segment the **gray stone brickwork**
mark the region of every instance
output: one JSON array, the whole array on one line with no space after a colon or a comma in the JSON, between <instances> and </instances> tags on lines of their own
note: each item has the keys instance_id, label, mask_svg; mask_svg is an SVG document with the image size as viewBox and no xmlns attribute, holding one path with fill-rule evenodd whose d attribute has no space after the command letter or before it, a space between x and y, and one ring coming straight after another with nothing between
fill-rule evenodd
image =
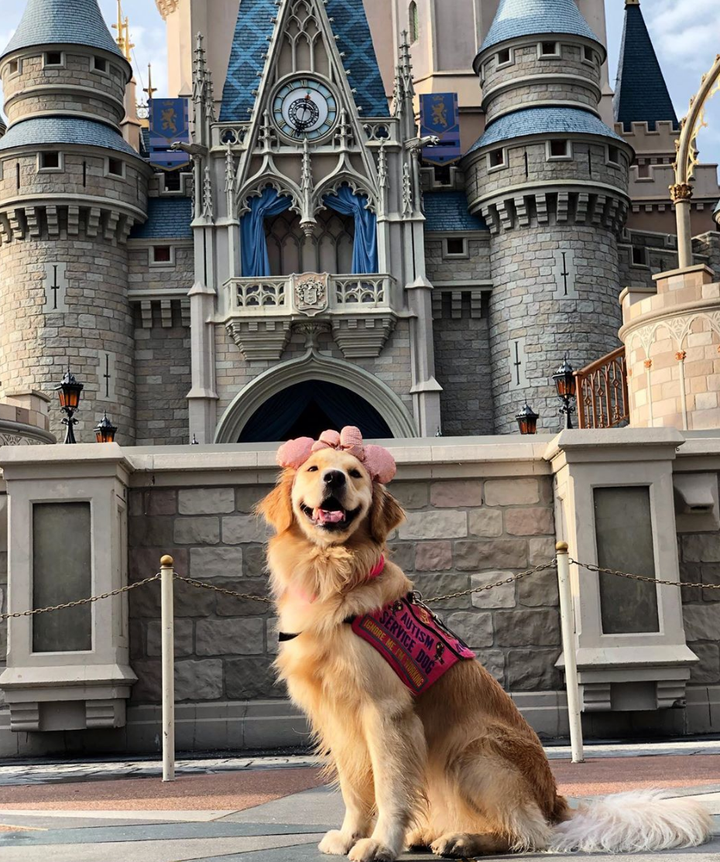
<instances>
[{"instance_id":1,"label":"gray stone brickwork","mask_svg":"<svg viewBox=\"0 0 720 862\"><path fill-rule=\"evenodd\" d=\"M407 520L391 544L393 557L427 598L462 591L507 578L513 573L550 560L555 552L551 478L508 479L396 482L390 488L407 510ZM155 572L161 555L172 553L179 573L241 592L264 595L268 591L265 558L266 527L252 514L253 505L270 490L270 485L209 488L137 489L130 494L130 578L137 581ZM284 698L284 689L276 683L271 666L277 649L272 612L267 606L177 584L175 609L177 618L176 667L177 700L181 703ZM555 666L560 650L558 596L552 571L490 592L446 600L432 606L476 650L481 660L510 691L557 691L562 684ZM130 593L131 660L140 680L133 690L133 704L154 704L160 701L159 596L157 585Z\"/></svg>"}]
</instances>

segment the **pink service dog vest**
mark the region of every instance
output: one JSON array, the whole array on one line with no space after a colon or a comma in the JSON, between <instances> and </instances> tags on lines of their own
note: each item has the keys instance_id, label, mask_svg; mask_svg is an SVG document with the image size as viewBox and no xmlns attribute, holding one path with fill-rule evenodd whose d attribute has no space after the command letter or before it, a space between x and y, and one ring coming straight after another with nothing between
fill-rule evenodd
<instances>
[{"instance_id":1,"label":"pink service dog vest","mask_svg":"<svg viewBox=\"0 0 720 862\"><path fill-rule=\"evenodd\" d=\"M356 617L351 623L354 632L374 647L383 657L406 686L415 694L421 694L426 691L452 667L459 661L474 659L476 654L455 635L445 627L441 620L412 593L372 614Z\"/></svg>"}]
</instances>

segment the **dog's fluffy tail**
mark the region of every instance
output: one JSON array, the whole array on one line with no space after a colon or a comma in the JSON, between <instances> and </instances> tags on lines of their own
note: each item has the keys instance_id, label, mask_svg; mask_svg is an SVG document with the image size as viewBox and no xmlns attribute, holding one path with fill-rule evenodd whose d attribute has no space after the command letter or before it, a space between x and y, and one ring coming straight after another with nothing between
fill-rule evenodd
<instances>
[{"instance_id":1,"label":"dog's fluffy tail","mask_svg":"<svg viewBox=\"0 0 720 862\"><path fill-rule=\"evenodd\" d=\"M572 814L572 818L555 827L548 849L558 852L581 851L585 852L628 853L644 851L657 851L697 846L706 842L711 835L712 818L706 806L695 800L679 797L671 798L665 790L641 790L612 795L583 805Z\"/></svg>"}]
</instances>

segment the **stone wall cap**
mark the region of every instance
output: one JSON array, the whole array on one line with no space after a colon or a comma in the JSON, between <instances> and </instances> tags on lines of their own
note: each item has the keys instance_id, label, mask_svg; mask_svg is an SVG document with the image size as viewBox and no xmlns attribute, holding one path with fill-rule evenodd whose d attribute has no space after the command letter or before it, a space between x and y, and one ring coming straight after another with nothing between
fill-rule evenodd
<instances>
[{"instance_id":1,"label":"stone wall cap","mask_svg":"<svg viewBox=\"0 0 720 862\"><path fill-rule=\"evenodd\" d=\"M73 445L58 444L43 446L17 446L0 448L0 466L7 467L25 465L40 466L53 464L92 463L96 464L105 463L113 463L122 464L128 470L132 469L131 465L126 456L126 451L116 443L97 444L99 443L85 444L80 443Z\"/></svg>"},{"instance_id":2,"label":"stone wall cap","mask_svg":"<svg viewBox=\"0 0 720 862\"><path fill-rule=\"evenodd\" d=\"M667 271L653 275L653 280L657 282L657 281L690 273L699 272L703 271L709 274L714 279L715 275L714 271L706 264L697 264L683 268Z\"/></svg>"},{"instance_id":3,"label":"stone wall cap","mask_svg":"<svg viewBox=\"0 0 720 862\"><path fill-rule=\"evenodd\" d=\"M48 403L52 402L53 398L46 393L35 389L17 389L13 390L5 390L4 397L7 398L29 397L31 396L36 397Z\"/></svg>"},{"instance_id":4,"label":"stone wall cap","mask_svg":"<svg viewBox=\"0 0 720 862\"><path fill-rule=\"evenodd\" d=\"M543 457L550 461L567 452L581 453L586 452L589 459L593 460L592 453L613 448L627 450L635 446L634 459L639 455L637 447L665 447L674 451L685 443L685 438L681 432L674 428L629 428L589 430L564 430L552 440L546 448Z\"/></svg>"}]
</instances>

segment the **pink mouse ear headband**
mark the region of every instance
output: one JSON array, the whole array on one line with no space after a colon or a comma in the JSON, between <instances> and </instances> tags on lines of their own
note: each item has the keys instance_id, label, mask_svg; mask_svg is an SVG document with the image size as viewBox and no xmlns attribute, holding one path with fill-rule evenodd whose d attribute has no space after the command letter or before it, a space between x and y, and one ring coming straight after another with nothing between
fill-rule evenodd
<instances>
[{"instance_id":1,"label":"pink mouse ear headband","mask_svg":"<svg viewBox=\"0 0 720 862\"><path fill-rule=\"evenodd\" d=\"M396 474L396 462L388 450L383 447L371 445L364 445L360 429L349 425L340 432L330 430L322 433L318 441L305 437L289 441L281 446L277 454L277 463L284 468L299 469L311 456L315 452L328 448L346 452L354 456L362 462L374 480L382 484L388 484Z\"/></svg>"}]
</instances>

